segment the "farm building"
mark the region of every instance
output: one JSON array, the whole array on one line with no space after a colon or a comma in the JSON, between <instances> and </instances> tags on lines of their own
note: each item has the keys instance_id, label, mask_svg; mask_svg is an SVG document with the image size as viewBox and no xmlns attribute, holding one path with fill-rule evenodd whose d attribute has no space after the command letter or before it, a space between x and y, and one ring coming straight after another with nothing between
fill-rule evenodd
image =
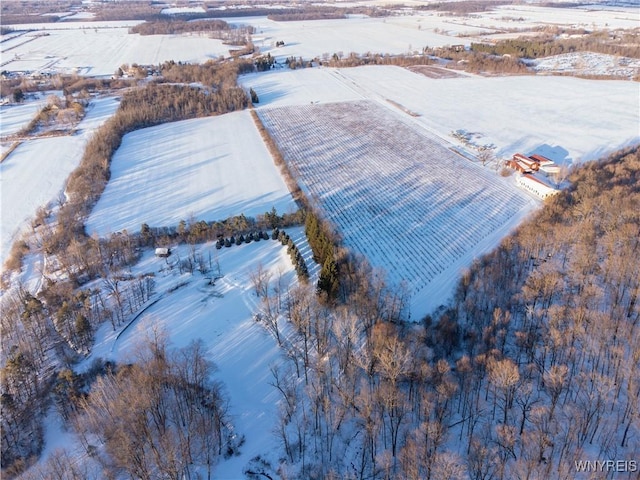
<instances>
[{"instance_id":1,"label":"farm building","mask_svg":"<svg viewBox=\"0 0 640 480\"><path fill-rule=\"evenodd\" d=\"M560 169L553 161L539 154L535 154L528 156L519 153L513 155L512 159L507 162L507 166L521 173L529 173L537 171L541 171L547 176L551 174L559 173Z\"/></svg>"},{"instance_id":2,"label":"farm building","mask_svg":"<svg viewBox=\"0 0 640 480\"><path fill-rule=\"evenodd\" d=\"M521 173L531 173L532 171L528 163L523 162L518 159L516 159L515 154L514 156L511 160L507 161L507 166Z\"/></svg>"},{"instance_id":3,"label":"farm building","mask_svg":"<svg viewBox=\"0 0 640 480\"><path fill-rule=\"evenodd\" d=\"M530 159L535 161L541 166L549 164L553 164L555 163L551 160L541 155L537 154L533 154L529 156Z\"/></svg>"},{"instance_id":4,"label":"farm building","mask_svg":"<svg viewBox=\"0 0 640 480\"><path fill-rule=\"evenodd\" d=\"M548 185L542 181L530 174L524 174L517 177L516 182L518 186L544 199L559 192L560 191Z\"/></svg>"},{"instance_id":5,"label":"farm building","mask_svg":"<svg viewBox=\"0 0 640 480\"><path fill-rule=\"evenodd\" d=\"M164 258L168 257L171 253L171 250L168 248L156 248L155 251L155 256L159 257Z\"/></svg>"},{"instance_id":6,"label":"farm building","mask_svg":"<svg viewBox=\"0 0 640 480\"><path fill-rule=\"evenodd\" d=\"M551 160L541 155L534 154L529 157L538 163L539 167L539 170L546 174L546 175L555 174L560 172L560 167Z\"/></svg>"},{"instance_id":7,"label":"farm building","mask_svg":"<svg viewBox=\"0 0 640 480\"><path fill-rule=\"evenodd\" d=\"M523 171L537 171L539 168L539 164L536 160L519 153L515 153L509 165L519 171L522 171L521 169L525 169Z\"/></svg>"}]
</instances>

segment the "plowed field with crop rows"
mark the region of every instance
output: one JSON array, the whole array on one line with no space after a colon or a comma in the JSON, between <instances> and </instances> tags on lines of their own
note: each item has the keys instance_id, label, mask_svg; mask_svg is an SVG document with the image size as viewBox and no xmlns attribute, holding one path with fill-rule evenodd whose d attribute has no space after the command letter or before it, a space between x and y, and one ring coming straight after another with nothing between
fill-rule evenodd
<instances>
[{"instance_id":1,"label":"plowed field with crop rows","mask_svg":"<svg viewBox=\"0 0 640 480\"><path fill-rule=\"evenodd\" d=\"M373 266L384 269L392 283L406 282L411 294L412 313L422 315L426 305L435 305L430 297L438 291L438 284L455 275L483 249L492 248L531 204L531 199L511 183L513 179L504 179L489 170L462 158L448 148L443 140L370 100L342 103L261 109L259 113L303 189L340 231L346 244L365 256ZM496 239L487 243L489 237Z\"/></svg>"}]
</instances>

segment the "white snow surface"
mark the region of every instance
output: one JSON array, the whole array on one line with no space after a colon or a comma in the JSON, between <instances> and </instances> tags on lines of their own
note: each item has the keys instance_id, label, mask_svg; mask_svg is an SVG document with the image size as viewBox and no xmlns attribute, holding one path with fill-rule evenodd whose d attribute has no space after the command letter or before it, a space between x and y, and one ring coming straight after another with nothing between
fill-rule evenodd
<instances>
[{"instance_id":1,"label":"white snow surface","mask_svg":"<svg viewBox=\"0 0 640 480\"><path fill-rule=\"evenodd\" d=\"M161 10L161 14L170 15L180 14L193 13L205 13L205 9L202 7L169 7Z\"/></svg>"},{"instance_id":2,"label":"white snow surface","mask_svg":"<svg viewBox=\"0 0 640 480\"><path fill-rule=\"evenodd\" d=\"M336 53L346 55L352 52L363 54L367 52L395 54L418 53L426 46L435 47L459 44L468 46L471 42L488 41L508 35L518 35L541 27L560 25L591 29L637 28L638 24L638 11L633 8L608 9L546 8L535 5L511 5L464 17L447 15L434 11L398 11L392 17L372 18L361 15L352 15L345 19L281 22L270 20L265 16L224 18L229 24L249 24L257 28L252 40L262 53L269 53L282 61L285 57L322 58ZM84 75L112 75L122 63L155 64L168 60L198 62L229 55L229 48L219 40L210 39L205 35L157 35L149 36L129 35L126 28L141 21L102 22L60 22L52 24L14 25L16 29L25 28L37 30L4 44L3 48L13 47L4 60L3 69L11 71L60 72L74 72ZM163 13L202 12L202 6L168 7ZM277 41L285 41L284 47L275 47ZM67 18L82 18L77 14ZM44 33L49 35L36 37Z\"/></svg>"},{"instance_id":3,"label":"white snow surface","mask_svg":"<svg viewBox=\"0 0 640 480\"><path fill-rule=\"evenodd\" d=\"M469 40L448 36L446 32L436 33L433 29L435 25L443 27L442 22L435 17L410 17L404 16L385 18L371 18L363 16L352 16L345 19L302 21L289 21L277 22L264 17L256 17L232 19L225 19L228 23L249 24L257 28L252 40L262 53L269 53L277 58L282 59L290 56L308 58L330 56L335 53L346 55L352 52L361 54L367 52L397 54L419 51L426 46L442 46L454 43L469 44ZM456 25L446 25L447 30L458 31L467 29ZM276 41L285 41L285 46L275 47ZM435 23L429 23L435 19Z\"/></svg>"},{"instance_id":4,"label":"white snow surface","mask_svg":"<svg viewBox=\"0 0 640 480\"><path fill-rule=\"evenodd\" d=\"M111 76L123 64L155 65L170 60L199 63L215 58L229 55L229 47L223 44L221 40L212 39L205 35L147 35L129 34L127 27L141 22L66 22L62 24L44 25L40 30L31 32L13 41L15 47L7 53L8 59L3 58L3 70L60 73L76 73L89 76Z\"/></svg>"},{"instance_id":5,"label":"white snow surface","mask_svg":"<svg viewBox=\"0 0 640 480\"><path fill-rule=\"evenodd\" d=\"M259 96L258 113L272 123L271 130L301 173L303 186L318 201L329 217L339 225L347 244L364 254L374 266L384 268L394 283L405 280L412 292L412 315L415 319L444 303L451 294L461 271L470 265L473 259L490 250L532 210L530 201L514 209L496 201L503 195L529 195L514 192L513 178L504 179L510 186L500 194L495 181L498 174L487 166L477 172L477 182L488 189L490 199L468 202L475 194L467 188L474 174L463 175L465 161L448 151L431 158L426 146L415 147L429 158L421 168L433 168L432 161L463 165L462 169L448 173L459 186L447 188L449 200L426 196L421 203L417 187L408 185L403 191L386 194L385 186L374 184L387 176L395 164L390 159L375 160L386 142L399 151L407 148L396 127L390 126L384 131L366 118L384 119L384 110L390 109L404 125L444 146L455 147L467 157L473 158L474 151L458 143L451 133L457 130L469 132L477 145L494 145L497 158L509 158L516 152L542 154L563 165L595 159L622 147L640 142L640 113L637 108L638 86L636 82L586 80L566 77L524 76L488 78L463 74L456 78L434 79L402 68L377 66L345 69L319 68L291 71L275 71L241 77L244 86L253 88ZM350 139L336 140L344 129L324 133L317 124L309 128L313 118L323 126L322 115L310 109L336 102L335 122L362 123L361 132ZM383 224L387 215L395 218L403 214L403 203L413 216L420 205L436 205L431 210L446 209L440 212L444 223L429 234L419 217L404 225ZM474 230L484 224L482 220L449 238L473 211L447 213L457 197L467 205L483 205L475 214L488 219L501 219L488 233ZM358 164L350 175L333 168L347 158L352 162L362 161L361 155L369 156L370 168L379 173L365 180L367 166ZM370 100L383 109L373 114L353 114L347 102L354 100ZM447 174L438 177L426 170L420 189L432 181L446 184ZM393 182L397 187L421 170L410 168ZM379 244L380 239L399 234L404 229L413 229L410 236ZM443 255L435 258L429 246L438 244L435 239L448 239L449 245L438 246ZM409 253L423 247L427 250L415 258ZM371 147L379 138L384 140L379 149ZM366 206L382 211L355 211ZM369 229L377 232L370 238ZM484 212L483 207L496 209Z\"/></svg>"},{"instance_id":6,"label":"white snow surface","mask_svg":"<svg viewBox=\"0 0 640 480\"><path fill-rule=\"evenodd\" d=\"M9 105L0 107L0 136L11 135L17 133L31 121L39 110L46 103L42 101L40 102L32 102L16 105Z\"/></svg>"},{"instance_id":7,"label":"white snow surface","mask_svg":"<svg viewBox=\"0 0 640 480\"><path fill-rule=\"evenodd\" d=\"M223 115L165 124L136 131L126 135L112 160L110 181L86 223L87 232L102 235L126 229L130 232L139 230L142 222L152 226L177 226L180 220L220 220L243 213L248 216L264 213L274 207L281 213L295 210L295 204L256 127L248 110Z\"/></svg>"},{"instance_id":8,"label":"white snow surface","mask_svg":"<svg viewBox=\"0 0 640 480\"><path fill-rule=\"evenodd\" d=\"M12 152L0 165L0 259L3 263L11 246L21 232L29 226L29 219L33 217L39 207L56 200L63 190L67 178L80 162L85 146L93 131L111 116L119 105L114 97L106 97L93 101L88 108L86 116L79 125L79 131L75 135L27 140Z\"/></svg>"},{"instance_id":9,"label":"white snow surface","mask_svg":"<svg viewBox=\"0 0 640 480\"><path fill-rule=\"evenodd\" d=\"M513 153L540 153L561 164L569 164L594 159L622 147L640 143L640 111L638 107L640 88L637 82L610 80L588 80L569 77L537 76L486 77L463 75L457 78L435 79L398 67L388 66L372 66L345 69L319 68L290 71L274 71L240 77L245 88L253 88L261 99L257 109L294 105L364 99L372 99L390 107L389 99L416 114L412 119L415 124L452 142L451 131L462 130L473 133L477 143L495 145L497 157L510 158Z\"/></svg>"},{"instance_id":10,"label":"white snow surface","mask_svg":"<svg viewBox=\"0 0 640 480\"><path fill-rule=\"evenodd\" d=\"M62 91L57 91L53 90L40 92L26 93L24 101L18 104L12 103L0 106L0 138L17 133L21 129L29 124L39 110L45 106L48 102L49 97L53 96L62 97Z\"/></svg>"}]
</instances>

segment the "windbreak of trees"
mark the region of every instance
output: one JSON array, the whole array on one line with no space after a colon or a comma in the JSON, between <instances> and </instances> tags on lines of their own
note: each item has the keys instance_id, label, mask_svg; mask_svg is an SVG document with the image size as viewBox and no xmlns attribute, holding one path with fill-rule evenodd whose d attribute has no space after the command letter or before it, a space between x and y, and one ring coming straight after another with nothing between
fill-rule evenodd
<instances>
[{"instance_id":1,"label":"windbreak of trees","mask_svg":"<svg viewBox=\"0 0 640 480\"><path fill-rule=\"evenodd\" d=\"M253 72L254 66L250 60L238 59L231 62L221 62L209 61L199 65L172 61L168 61L160 65L160 72L162 76L162 82L181 83L199 83L216 91L231 88L237 87L237 76L241 74Z\"/></svg>"},{"instance_id":2,"label":"windbreak of trees","mask_svg":"<svg viewBox=\"0 0 640 480\"><path fill-rule=\"evenodd\" d=\"M577 38L561 38L558 33L544 35L540 37L525 37L514 39L504 39L493 44L477 43L471 43L471 50L475 52L487 53L493 55L510 55L520 58L539 58L573 52L591 52L635 58L640 58L640 34L630 32L614 34L605 31L601 32L585 33Z\"/></svg>"},{"instance_id":3,"label":"windbreak of trees","mask_svg":"<svg viewBox=\"0 0 640 480\"><path fill-rule=\"evenodd\" d=\"M121 2L105 4L94 4L91 9L95 16L95 21L137 20L141 20L150 21L161 18L160 7L152 2L146 2L131 1L127 2Z\"/></svg>"},{"instance_id":4,"label":"windbreak of trees","mask_svg":"<svg viewBox=\"0 0 640 480\"><path fill-rule=\"evenodd\" d=\"M187 221L183 220L176 226L166 226L160 227L150 226L146 223L142 224L139 237L141 246L167 246L179 243L197 244L215 240L233 237L237 238L261 231L304 224L305 212L301 210L291 213L278 214L275 208L255 217L248 217L243 214L218 221L210 222L193 219Z\"/></svg>"},{"instance_id":5,"label":"windbreak of trees","mask_svg":"<svg viewBox=\"0 0 640 480\"><path fill-rule=\"evenodd\" d=\"M312 7L284 13L270 13L267 18L273 21L307 21L316 20L339 19L343 19L347 18L343 9L339 9L316 7Z\"/></svg>"},{"instance_id":6,"label":"windbreak of trees","mask_svg":"<svg viewBox=\"0 0 640 480\"><path fill-rule=\"evenodd\" d=\"M209 33L227 30L231 28L225 21L219 20L213 20L187 21L179 19L175 19L169 16L157 20L144 22L129 28L129 33L144 35L160 35L177 34L191 32L205 32Z\"/></svg>"},{"instance_id":7,"label":"windbreak of trees","mask_svg":"<svg viewBox=\"0 0 640 480\"><path fill-rule=\"evenodd\" d=\"M187 21L181 18L176 18L168 16L162 18L145 22L130 28L128 33L144 35L162 35L192 33L203 33L208 34L211 38L215 38L223 40L227 43L235 45L245 45L250 43L250 35L254 33L254 28L250 26L232 26L221 20L216 19Z\"/></svg>"},{"instance_id":8,"label":"windbreak of trees","mask_svg":"<svg viewBox=\"0 0 640 480\"><path fill-rule=\"evenodd\" d=\"M34 15L19 13L5 14L3 11L2 18L3 25L16 25L42 23L54 23L60 20L60 17L55 15Z\"/></svg>"},{"instance_id":9,"label":"windbreak of trees","mask_svg":"<svg viewBox=\"0 0 640 480\"><path fill-rule=\"evenodd\" d=\"M58 130L65 131L79 122L84 115L87 102L83 99L77 100L70 96L61 99L54 95L47 97L47 103L30 122L17 133L18 136L50 132Z\"/></svg>"},{"instance_id":10,"label":"windbreak of trees","mask_svg":"<svg viewBox=\"0 0 640 480\"><path fill-rule=\"evenodd\" d=\"M245 108L248 104L248 99L244 90L238 87L228 87L216 92L206 92L199 88L176 85L152 84L142 89L133 90L125 94L115 115L104 124L94 135L87 146L80 166L71 174L67 186L68 201L60 211L56 250L83 233L83 218L89 213L89 209L99 198L109 178L109 164L113 154L119 146L124 135L134 130L172 121L224 113Z\"/></svg>"},{"instance_id":11,"label":"windbreak of trees","mask_svg":"<svg viewBox=\"0 0 640 480\"><path fill-rule=\"evenodd\" d=\"M477 13L492 10L496 7L513 3L508 0L492 0L488 1L482 0L461 0L463 1L429 3L429 4L416 7L419 10L433 10L447 12L451 15L467 15L473 13Z\"/></svg>"},{"instance_id":12,"label":"windbreak of trees","mask_svg":"<svg viewBox=\"0 0 640 480\"><path fill-rule=\"evenodd\" d=\"M314 260L321 266L321 270L317 287L318 291L326 294L328 298L333 299L338 295L340 277L336 251L338 240L335 233L331 232L329 223L322 219L312 210L307 212L305 224L305 233L313 253Z\"/></svg>"},{"instance_id":13,"label":"windbreak of trees","mask_svg":"<svg viewBox=\"0 0 640 480\"><path fill-rule=\"evenodd\" d=\"M423 50L421 55L396 55L373 53L358 54L353 52L345 56L342 51L331 54L323 54L319 61L321 65L326 64L333 67L354 67L366 65L392 65L399 66L430 65L435 61L427 55L427 50Z\"/></svg>"}]
</instances>

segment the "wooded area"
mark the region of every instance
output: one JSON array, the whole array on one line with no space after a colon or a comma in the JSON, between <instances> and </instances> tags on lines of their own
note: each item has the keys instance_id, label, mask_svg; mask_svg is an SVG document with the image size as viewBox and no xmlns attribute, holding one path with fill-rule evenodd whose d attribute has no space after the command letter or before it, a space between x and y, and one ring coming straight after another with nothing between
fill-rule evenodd
<instances>
[{"instance_id":1,"label":"wooded area","mask_svg":"<svg viewBox=\"0 0 640 480\"><path fill-rule=\"evenodd\" d=\"M293 291L282 307L287 320L295 326L297 335L284 346L291 361L273 372L273 382L283 397L279 432L289 465L298 465L302 476L313 478L403 478L422 479L467 478L575 478L575 461L588 460L584 451L597 452L597 458L631 460L640 447L640 386L638 370L640 272L638 263L640 211L640 158L636 149L577 169L572 175L573 188L547 201L543 210L504 241L500 248L477 262L461 281L453 307L417 325L401 322L403 298L360 270L352 292L338 308L331 308L305 286Z\"/></svg>"},{"instance_id":2,"label":"wooded area","mask_svg":"<svg viewBox=\"0 0 640 480\"><path fill-rule=\"evenodd\" d=\"M610 34L608 31L587 32L564 38L562 30L532 38L528 37L502 40L492 44L482 43L471 43L471 51L489 53L493 55L511 55L518 58L540 58L572 52L584 52L584 51L635 58L640 58L640 33L628 32Z\"/></svg>"}]
</instances>

